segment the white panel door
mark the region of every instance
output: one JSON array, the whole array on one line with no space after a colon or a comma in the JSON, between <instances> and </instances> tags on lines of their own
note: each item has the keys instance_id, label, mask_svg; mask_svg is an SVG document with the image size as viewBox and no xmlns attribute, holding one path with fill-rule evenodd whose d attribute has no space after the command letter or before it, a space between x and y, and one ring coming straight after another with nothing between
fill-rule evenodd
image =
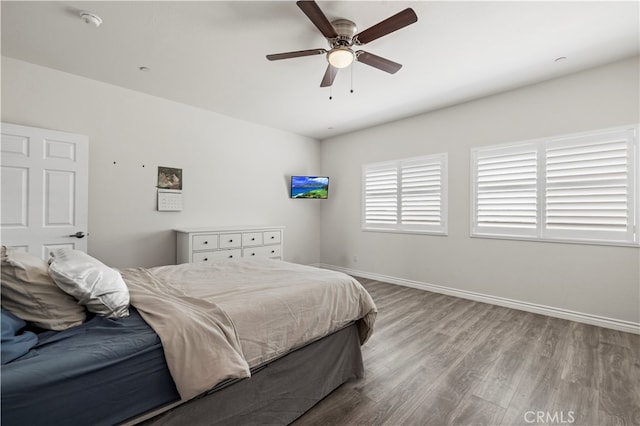
<instances>
[{"instance_id":1,"label":"white panel door","mask_svg":"<svg viewBox=\"0 0 640 426\"><path fill-rule=\"evenodd\" d=\"M1 160L1 237L3 245L20 248L48 260L51 248L67 247L87 251L88 193L88 136L11 124L2 123L0 144Z\"/></svg>"}]
</instances>

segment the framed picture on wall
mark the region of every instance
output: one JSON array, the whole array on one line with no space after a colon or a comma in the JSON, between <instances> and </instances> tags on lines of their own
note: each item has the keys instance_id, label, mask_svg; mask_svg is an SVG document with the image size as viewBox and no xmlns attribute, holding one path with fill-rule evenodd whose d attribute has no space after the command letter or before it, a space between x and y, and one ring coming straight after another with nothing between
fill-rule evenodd
<instances>
[{"instance_id":1,"label":"framed picture on wall","mask_svg":"<svg viewBox=\"0 0 640 426\"><path fill-rule=\"evenodd\" d=\"M182 190L182 169L180 168L158 167L158 168L158 180L157 187L161 189Z\"/></svg>"}]
</instances>

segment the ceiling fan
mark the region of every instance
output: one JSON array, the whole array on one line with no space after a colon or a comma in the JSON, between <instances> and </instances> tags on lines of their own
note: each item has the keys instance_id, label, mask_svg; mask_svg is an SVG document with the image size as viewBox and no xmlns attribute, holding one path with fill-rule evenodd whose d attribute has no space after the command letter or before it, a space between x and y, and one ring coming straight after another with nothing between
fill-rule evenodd
<instances>
[{"instance_id":1,"label":"ceiling fan","mask_svg":"<svg viewBox=\"0 0 640 426\"><path fill-rule=\"evenodd\" d=\"M319 7L315 1L300 0L296 2L298 6L318 29L327 40L330 47L329 51L322 48L265 55L270 61L322 54L327 54L328 65L320 86L327 87L332 85L339 69L349 66L355 60L391 74L396 73L403 65L362 50L353 51L353 46L363 45L416 22L418 17L410 7L384 20L361 32L356 34L357 28L354 22L346 19L338 19L330 22Z\"/></svg>"}]
</instances>

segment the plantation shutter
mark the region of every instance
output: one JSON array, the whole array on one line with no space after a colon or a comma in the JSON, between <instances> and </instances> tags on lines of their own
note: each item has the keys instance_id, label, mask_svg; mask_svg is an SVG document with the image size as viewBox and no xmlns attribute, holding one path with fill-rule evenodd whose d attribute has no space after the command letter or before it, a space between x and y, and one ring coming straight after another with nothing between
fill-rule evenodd
<instances>
[{"instance_id":1,"label":"plantation shutter","mask_svg":"<svg viewBox=\"0 0 640 426\"><path fill-rule=\"evenodd\" d=\"M441 156L401 161L400 165L401 193L401 204L400 223L407 229L417 228L422 229L429 229L440 232L445 225L444 220L447 214L444 210L445 202L444 203L446 177L444 171L446 163L446 154Z\"/></svg>"},{"instance_id":2,"label":"plantation shutter","mask_svg":"<svg viewBox=\"0 0 640 426\"><path fill-rule=\"evenodd\" d=\"M546 178L545 187L545 201L546 207L544 236L550 238L597 239L634 242L634 223L633 219L634 203L633 147L634 131L626 130L550 141L546 144L545 153Z\"/></svg>"},{"instance_id":3,"label":"plantation shutter","mask_svg":"<svg viewBox=\"0 0 640 426\"><path fill-rule=\"evenodd\" d=\"M447 154L436 155L372 164L363 166L363 229L445 234L447 230L446 226L447 206L447 176L446 172Z\"/></svg>"},{"instance_id":4,"label":"plantation shutter","mask_svg":"<svg viewBox=\"0 0 640 426\"><path fill-rule=\"evenodd\" d=\"M553 241L639 246L638 223L640 219L640 201L638 169L640 161L637 138L638 126L633 126L564 136L514 144L472 149L471 175L472 185L472 236L535 239Z\"/></svg>"},{"instance_id":5,"label":"plantation shutter","mask_svg":"<svg viewBox=\"0 0 640 426\"><path fill-rule=\"evenodd\" d=\"M531 143L523 145L473 151L472 184L474 192L474 216L472 230L474 234L510 235L519 236L535 236L537 232L538 218L537 188L538 184L537 173L538 162L536 145Z\"/></svg>"},{"instance_id":6,"label":"plantation shutter","mask_svg":"<svg viewBox=\"0 0 640 426\"><path fill-rule=\"evenodd\" d=\"M384 163L371 166L365 167L364 172L364 223L382 228L394 226L398 221L398 173L396 163Z\"/></svg>"}]
</instances>

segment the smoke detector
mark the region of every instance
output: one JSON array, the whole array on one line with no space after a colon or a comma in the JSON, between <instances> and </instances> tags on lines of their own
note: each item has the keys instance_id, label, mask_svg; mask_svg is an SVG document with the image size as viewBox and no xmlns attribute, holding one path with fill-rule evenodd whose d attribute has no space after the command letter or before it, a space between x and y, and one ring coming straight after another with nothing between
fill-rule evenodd
<instances>
[{"instance_id":1,"label":"smoke detector","mask_svg":"<svg viewBox=\"0 0 640 426\"><path fill-rule=\"evenodd\" d=\"M82 18L85 23L98 27L102 24L102 19L98 16L94 14L89 12L84 11L80 13L80 17Z\"/></svg>"}]
</instances>

